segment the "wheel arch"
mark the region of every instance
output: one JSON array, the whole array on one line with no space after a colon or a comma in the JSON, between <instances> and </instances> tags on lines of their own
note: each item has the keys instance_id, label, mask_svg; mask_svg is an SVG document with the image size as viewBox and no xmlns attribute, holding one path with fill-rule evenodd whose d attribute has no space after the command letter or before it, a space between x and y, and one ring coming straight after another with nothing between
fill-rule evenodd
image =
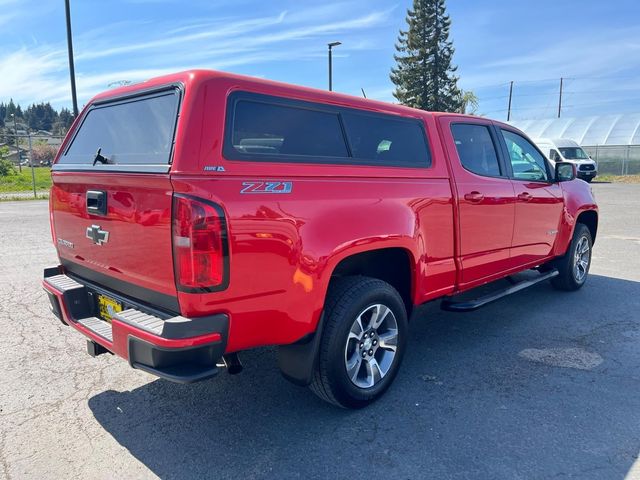
<instances>
[{"instance_id":1,"label":"wheel arch","mask_svg":"<svg viewBox=\"0 0 640 480\"><path fill-rule=\"evenodd\" d=\"M584 224L589 230L592 238L592 242L594 245L596 238L598 226L598 213L594 210L586 210L579 214L576 220L576 224Z\"/></svg>"},{"instance_id":2,"label":"wheel arch","mask_svg":"<svg viewBox=\"0 0 640 480\"><path fill-rule=\"evenodd\" d=\"M413 299L415 287L415 256L408 248L395 245L382 247L355 252L351 252L337 259L331 268L323 295L324 302L332 282L344 276L361 275L379 279L388 283L396 289L404 302L408 319L414 307ZM283 376L293 383L304 386L311 383L323 329L324 312L318 321L315 331L293 344L279 346L277 353L278 365Z\"/></svg>"},{"instance_id":3,"label":"wheel arch","mask_svg":"<svg viewBox=\"0 0 640 480\"><path fill-rule=\"evenodd\" d=\"M409 318L414 306L413 300L415 291L415 262L412 252L402 247L384 247L351 254L341 259L332 270L329 284L337 278L347 276L360 275L378 279L387 282L396 289L402 298Z\"/></svg>"}]
</instances>

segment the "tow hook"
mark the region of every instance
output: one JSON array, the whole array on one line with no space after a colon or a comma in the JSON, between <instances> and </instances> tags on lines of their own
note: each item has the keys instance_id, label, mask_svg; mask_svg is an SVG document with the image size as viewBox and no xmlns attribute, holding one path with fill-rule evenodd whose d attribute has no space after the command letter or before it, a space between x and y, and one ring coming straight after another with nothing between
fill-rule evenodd
<instances>
[{"instance_id":1,"label":"tow hook","mask_svg":"<svg viewBox=\"0 0 640 480\"><path fill-rule=\"evenodd\" d=\"M222 359L226 368L228 373L232 375L239 374L243 370L243 366L237 353L232 353L223 356Z\"/></svg>"}]
</instances>

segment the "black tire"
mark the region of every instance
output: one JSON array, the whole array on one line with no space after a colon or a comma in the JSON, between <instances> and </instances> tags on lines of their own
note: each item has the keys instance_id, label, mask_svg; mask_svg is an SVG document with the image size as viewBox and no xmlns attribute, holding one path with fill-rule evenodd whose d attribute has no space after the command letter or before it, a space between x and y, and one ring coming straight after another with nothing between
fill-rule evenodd
<instances>
[{"instance_id":1,"label":"black tire","mask_svg":"<svg viewBox=\"0 0 640 480\"><path fill-rule=\"evenodd\" d=\"M408 321L404 303L400 295L392 286L381 280L362 276L335 278L331 283L325 304L323 332L316 367L310 389L325 401L344 408L362 408L379 398L389 387L395 378L404 354L408 329ZM360 340L349 340L350 333L356 325L356 319L361 318L364 327L367 312L371 309L377 312L377 305L385 306L391 311L393 318L386 313L385 319L395 322L397 328L396 349L386 372L376 380L372 374L373 386L364 388L353 383L366 381L358 378L352 380L347 372L347 356L360 359L360 353L369 355ZM363 335L374 333L379 342L373 355L363 359L359 362L364 370L365 377L372 372L371 362L381 356L388 355L382 335L378 338L378 329L363 328ZM356 349L353 356L348 354L350 345ZM379 327L384 328L387 320ZM378 367L377 372L381 373L382 369Z\"/></svg>"},{"instance_id":2,"label":"black tire","mask_svg":"<svg viewBox=\"0 0 640 480\"><path fill-rule=\"evenodd\" d=\"M591 262L592 246L592 239L590 231L586 225L580 223L576 225L571 243L566 254L554 263L560 274L550 280L552 284L557 289L568 291L574 291L580 289L586 281ZM584 244L585 241L588 248L587 255L580 257L586 261L586 268L577 270L576 265L578 260L577 249ZM583 270L585 271L582 277L579 273Z\"/></svg>"},{"instance_id":3,"label":"black tire","mask_svg":"<svg viewBox=\"0 0 640 480\"><path fill-rule=\"evenodd\" d=\"M592 183L594 177L585 177L584 180L588 183Z\"/></svg>"}]
</instances>

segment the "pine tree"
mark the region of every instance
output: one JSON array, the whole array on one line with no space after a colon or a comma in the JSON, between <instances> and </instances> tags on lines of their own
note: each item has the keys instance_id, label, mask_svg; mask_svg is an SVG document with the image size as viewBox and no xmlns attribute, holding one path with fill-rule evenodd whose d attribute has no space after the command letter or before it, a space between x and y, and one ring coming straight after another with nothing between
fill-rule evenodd
<instances>
[{"instance_id":1,"label":"pine tree","mask_svg":"<svg viewBox=\"0 0 640 480\"><path fill-rule=\"evenodd\" d=\"M461 108L460 91L457 85L458 78L455 74L457 67L452 64L454 49L449 37L451 20L446 12L445 0L414 0L413 10L408 10L406 19L408 26L408 31L401 31L396 46L397 54L393 56L398 66L392 69L390 77L396 88L394 95L399 102L405 105L426 110L456 112Z\"/></svg>"}]
</instances>

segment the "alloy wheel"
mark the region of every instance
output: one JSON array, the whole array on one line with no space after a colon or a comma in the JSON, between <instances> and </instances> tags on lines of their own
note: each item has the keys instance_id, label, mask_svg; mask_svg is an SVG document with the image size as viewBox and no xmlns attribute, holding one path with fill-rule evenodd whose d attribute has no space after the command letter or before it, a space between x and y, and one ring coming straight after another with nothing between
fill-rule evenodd
<instances>
[{"instance_id":1,"label":"alloy wheel","mask_svg":"<svg viewBox=\"0 0 640 480\"><path fill-rule=\"evenodd\" d=\"M377 384L389 371L395 359L398 342L398 326L396 318L391 309L382 304L374 304L364 309L355 319L350 329L345 347L345 354L344 358L347 375L353 384L360 388L370 388Z\"/></svg>"}]
</instances>

